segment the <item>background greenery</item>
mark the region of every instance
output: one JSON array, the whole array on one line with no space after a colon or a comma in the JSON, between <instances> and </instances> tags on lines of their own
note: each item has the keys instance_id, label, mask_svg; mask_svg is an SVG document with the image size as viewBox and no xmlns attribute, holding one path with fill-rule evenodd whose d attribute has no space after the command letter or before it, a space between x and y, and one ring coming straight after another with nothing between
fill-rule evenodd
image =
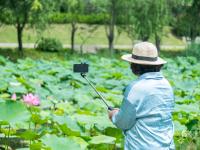
<instances>
[{"instance_id":1,"label":"background greenery","mask_svg":"<svg viewBox=\"0 0 200 150\"><path fill-rule=\"evenodd\" d=\"M65 25L61 24L53 24L48 27L47 28L42 35L45 37L50 37L55 38L59 40L64 44L70 44L70 25L68 24ZM0 28L0 37L1 43L17 43L17 37L16 31L14 27L9 25L5 25ZM107 45L107 40L105 34L105 30L103 25L98 25L98 27L88 40L86 44L88 44L95 45L95 44L99 45L104 44L102 45ZM172 34L169 27L165 27L163 33L164 31L163 41L161 42L165 45L176 45L174 46L181 45L186 45L186 43ZM38 36L35 30L30 28L25 28L24 31L23 39L24 43L34 43L38 40ZM116 38L114 42L117 45L128 45L130 46L132 44L130 39L125 32L120 33L116 32ZM80 34L86 35L88 34L87 32L89 31L79 31L78 29L77 34L78 35L76 38L76 44L81 44L82 40L81 39ZM88 26L84 24L83 24L79 24L79 26ZM153 42L153 37L149 40Z\"/></svg>"},{"instance_id":2,"label":"background greenery","mask_svg":"<svg viewBox=\"0 0 200 150\"><path fill-rule=\"evenodd\" d=\"M21 0L15 1L6 1L0 0L0 9L1 13L0 18L0 24L2 25L1 32L1 42L18 42L18 48L20 53L23 54L23 42L27 42L29 41L34 43L41 39L44 35L45 37L50 36L59 39L63 43L71 45L71 53L73 53L75 49L75 44L79 44L82 52L83 45L88 44L107 44L111 55L113 54L114 46L115 44L132 45L136 40L145 41L149 40L156 43L155 44L160 51L160 44L184 45L188 42L195 42L199 34L200 27L198 22L199 18L198 12L200 5L198 0L167 0L169 1L161 0L152 1L150 0L100 0L102 1L94 0L88 0L84 1L76 0L57 0L53 1L35 0L29 0L25 1ZM182 41L183 38L186 39Z\"/></svg>"}]
</instances>

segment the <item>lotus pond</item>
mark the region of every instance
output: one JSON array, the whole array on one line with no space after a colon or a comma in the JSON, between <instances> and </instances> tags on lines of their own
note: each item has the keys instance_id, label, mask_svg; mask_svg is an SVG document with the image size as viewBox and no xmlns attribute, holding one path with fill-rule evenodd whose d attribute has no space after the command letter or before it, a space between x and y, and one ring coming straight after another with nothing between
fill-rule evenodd
<instances>
[{"instance_id":1,"label":"lotus pond","mask_svg":"<svg viewBox=\"0 0 200 150\"><path fill-rule=\"evenodd\" d=\"M72 69L73 63L79 63L82 59L73 59L64 61L54 60L50 61L42 60L34 60L29 58L18 61L14 63L0 56L0 149L35 150L83 150L87 149L102 150L108 150L123 149L123 133L113 125L109 120L107 116L107 111L99 98L79 74L73 73ZM176 105L173 115L175 127L175 141L177 149L198 149L200 146L200 63L193 57L178 57L174 60L169 58L168 63L163 69L163 73L170 82L174 89ZM111 59L95 56L88 56L87 61L90 65L90 71L87 76L94 83L97 88L106 98L109 104L114 107L119 107L123 98L123 91L126 85L136 78L131 72L129 68L129 64L116 58Z\"/></svg>"}]
</instances>

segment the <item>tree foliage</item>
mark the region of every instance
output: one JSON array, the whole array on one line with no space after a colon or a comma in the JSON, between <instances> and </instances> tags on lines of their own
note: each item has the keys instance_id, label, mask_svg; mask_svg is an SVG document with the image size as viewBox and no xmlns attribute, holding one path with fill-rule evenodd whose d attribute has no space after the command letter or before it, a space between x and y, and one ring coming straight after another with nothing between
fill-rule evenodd
<instances>
[{"instance_id":1,"label":"tree foliage","mask_svg":"<svg viewBox=\"0 0 200 150\"><path fill-rule=\"evenodd\" d=\"M99 9L97 9L103 13L104 13L105 17L103 24L105 25L106 37L107 35L108 42L108 46L111 56L113 53L114 46L115 30L116 26L120 21L122 13L123 12L125 11L126 7L125 7L128 0L100 0L102 1L95 0L97 1L93 1L99 6Z\"/></svg>"},{"instance_id":2,"label":"tree foliage","mask_svg":"<svg viewBox=\"0 0 200 150\"><path fill-rule=\"evenodd\" d=\"M11 24L15 26L17 31L18 45L18 49L22 52L23 44L22 46L23 32L24 28L29 27L36 29L38 31L43 31L48 23L52 23L52 19L56 23L70 23L71 27L70 35L71 41L71 53L74 52L76 33L79 28L78 24L82 23L86 23L88 27L92 24L101 24L105 26L105 31L108 42L108 47L112 56L113 52L116 29L120 32L125 31L133 42L136 40L146 41L154 37L157 48L160 49L160 44L162 39L164 27L170 25L174 34L179 37L185 36L194 41L200 34L200 17L199 13L200 7L200 0L126 0L83 0L85 1L77 0L57 0L53 1L49 0L0 0L0 26L3 24Z\"/></svg>"},{"instance_id":3,"label":"tree foliage","mask_svg":"<svg viewBox=\"0 0 200 150\"><path fill-rule=\"evenodd\" d=\"M167 25L168 17L168 5L165 0L154 0L156 1L148 0L141 0L139 1L135 0L131 0L126 3L126 8L125 6L127 12L124 16L124 12L122 17L125 17L123 21L125 23L120 26L128 33L133 42L136 38L143 41L147 41L151 36L155 37L156 44L159 50L159 48L163 27Z\"/></svg>"},{"instance_id":4,"label":"tree foliage","mask_svg":"<svg viewBox=\"0 0 200 150\"><path fill-rule=\"evenodd\" d=\"M70 18L69 18L70 20L69 21L71 25L71 53L75 52L74 51L75 43L75 39L76 31L78 30L79 14L82 14L84 9L84 2L80 0L63 0L61 4L62 4L61 6L62 12L66 12L70 14Z\"/></svg>"},{"instance_id":5,"label":"tree foliage","mask_svg":"<svg viewBox=\"0 0 200 150\"><path fill-rule=\"evenodd\" d=\"M183 1L178 1L178 2L174 4L173 8L174 22L172 25L174 34L180 37L184 36L187 37L193 42L195 41L196 37L200 35L200 12L199 14L200 6L200 1L198 0L193 0L185 1L181 0Z\"/></svg>"},{"instance_id":6,"label":"tree foliage","mask_svg":"<svg viewBox=\"0 0 200 150\"><path fill-rule=\"evenodd\" d=\"M119 15L119 10L121 10L123 6L124 2L123 0L109 0L107 1L106 10L105 8L107 15L108 13L108 18L109 19L105 20L105 25L106 33L108 41L109 46L110 54L113 55L114 44L114 40L115 34L114 36L116 23L117 18Z\"/></svg>"},{"instance_id":7,"label":"tree foliage","mask_svg":"<svg viewBox=\"0 0 200 150\"><path fill-rule=\"evenodd\" d=\"M24 28L26 27L28 23L34 26L35 25L38 27L42 27L42 24L46 23L49 12L51 12L55 7L56 3L52 1L48 0L40 0L42 1L36 0L10 0L4 1L2 0L0 1L1 5L1 20L3 23L7 23L6 20L7 16L9 16L9 22L16 27L17 31L18 48L21 53L23 53L22 49L23 49L22 41L23 33Z\"/></svg>"}]
</instances>

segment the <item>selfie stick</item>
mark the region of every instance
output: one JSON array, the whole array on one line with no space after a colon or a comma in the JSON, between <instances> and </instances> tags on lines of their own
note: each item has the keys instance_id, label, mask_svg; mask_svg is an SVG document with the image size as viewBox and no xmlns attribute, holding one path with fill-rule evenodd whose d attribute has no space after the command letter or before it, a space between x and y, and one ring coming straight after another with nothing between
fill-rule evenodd
<instances>
[{"instance_id":1,"label":"selfie stick","mask_svg":"<svg viewBox=\"0 0 200 150\"><path fill-rule=\"evenodd\" d=\"M107 107L109 111L110 109L110 111L113 110L113 108L107 104L105 98L101 95L90 81L86 76L86 74L82 73L81 74L81 75L89 84L95 91L99 96Z\"/></svg>"}]
</instances>

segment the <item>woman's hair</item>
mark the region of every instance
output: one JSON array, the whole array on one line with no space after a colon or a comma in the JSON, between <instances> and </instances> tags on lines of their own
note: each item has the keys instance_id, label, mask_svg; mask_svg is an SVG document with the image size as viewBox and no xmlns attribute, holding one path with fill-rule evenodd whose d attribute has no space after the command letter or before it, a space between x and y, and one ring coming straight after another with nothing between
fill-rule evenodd
<instances>
[{"instance_id":1,"label":"woman's hair","mask_svg":"<svg viewBox=\"0 0 200 150\"><path fill-rule=\"evenodd\" d=\"M141 75L145 73L152 72L159 72L161 69L163 65L145 65L132 63L131 66L132 72L137 75Z\"/></svg>"}]
</instances>

